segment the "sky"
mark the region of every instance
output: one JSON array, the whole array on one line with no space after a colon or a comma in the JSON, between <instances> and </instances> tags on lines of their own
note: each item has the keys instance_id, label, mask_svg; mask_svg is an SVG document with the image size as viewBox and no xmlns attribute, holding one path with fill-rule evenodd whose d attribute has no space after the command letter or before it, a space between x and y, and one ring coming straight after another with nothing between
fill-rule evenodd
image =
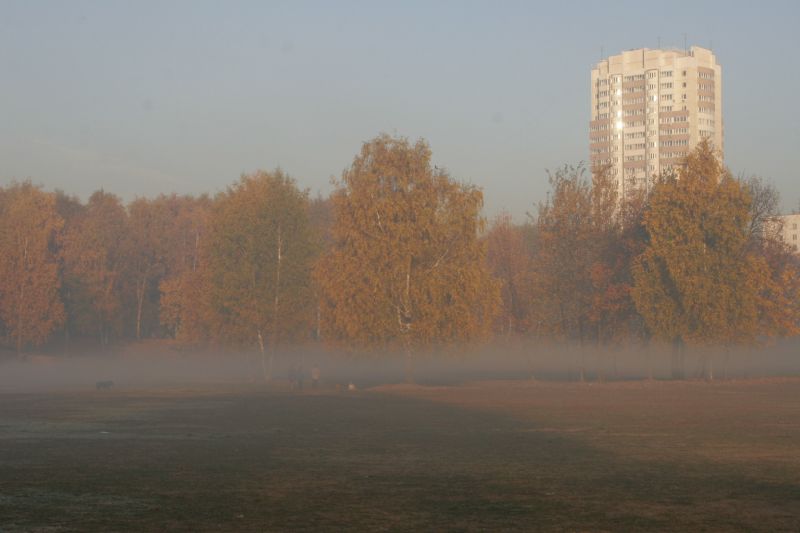
<instances>
[{"instance_id":1,"label":"sky","mask_svg":"<svg viewBox=\"0 0 800 533\"><path fill-rule=\"evenodd\" d=\"M520 222L548 194L547 170L587 160L591 68L601 57L636 48L687 44L712 47L722 68L726 163L735 174L759 174L780 190L784 212L799 208L800 197L800 2L663 2L361 1L82 1L0 1L0 186L23 179L85 198L100 187L127 200L162 193L196 194L221 192L244 172L281 167L314 195L331 192L331 177L339 177L365 142L384 132L429 141L435 164L460 180L483 188L488 218L507 210Z\"/></svg>"}]
</instances>

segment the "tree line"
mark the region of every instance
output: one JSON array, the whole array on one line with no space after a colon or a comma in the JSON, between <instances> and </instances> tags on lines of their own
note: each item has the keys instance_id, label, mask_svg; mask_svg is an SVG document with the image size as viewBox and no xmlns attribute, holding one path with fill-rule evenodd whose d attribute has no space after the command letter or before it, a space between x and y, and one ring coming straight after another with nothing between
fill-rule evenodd
<instances>
[{"instance_id":1,"label":"tree line","mask_svg":"<svg viewBox=\"0 0 800 533\"><path fill-rule=\"evenodd\" d=\"M502 214L489 224L482 216L483 193L432 164L430 147L426 142L382 135L364 144L328 198L313 198L282 170L245 175L214 197L166 195L123 203L120 198L100 189L83 202L61 191L47 192L27 181L0 188L0 340L19 353L37 345L93 341L101 345L148 338L171 338L186 344L217 344L259 349L264 377L270 377L273 355L281 344L319 340L357 348L393 348L411 356L424 348L467 344L495 336L543 338L597 345L656 340L672 343L678 366L685 345L729 346L797 335L800 327L800 264L779 238L777 192L758 178L735 178L720 162L711 146L702 142L676 170L653 179L652 186L620 199L608 168L564 167L549 175L551 193L521 225Z\"/></svg>"}]
</instances>

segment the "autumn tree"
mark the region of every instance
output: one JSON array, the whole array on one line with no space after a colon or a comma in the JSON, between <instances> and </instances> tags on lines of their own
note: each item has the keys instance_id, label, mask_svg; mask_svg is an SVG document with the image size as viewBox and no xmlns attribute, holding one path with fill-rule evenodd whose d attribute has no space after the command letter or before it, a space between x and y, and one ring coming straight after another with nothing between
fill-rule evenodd
<instances>
[{"instance_id":1,"label":"autumn tree","mask_svg":"<svg viewBox=\"0 0 800 533\"><path fill-rule=\"evenodd\" d=\"M763 283L759 292L759 334L766 339L772 339L800 334L800 260L782 237L783 224L779 215L780 195L773 185L758 176L739 177L739 183L750 195L750 222L748 226L748 253L757 256L765 267Z\"/></svg>"},{"instance_id":2,"label":"autumn tree","mask_svg":"<svg viewBox=\"0 0 800 533\"><path fill-rule=\"evenodd\" d=\"M532 297L532 254L526 241L525 226L514 225L509 214L503 213L495 219L486 237L487 245L487 261L493 276L500 281L502 305L499 315L499 330L507 336L514 334L519 335L524 333L529 329Z\"/></svg>"},{"instance_id":3,"label":"autumn tree","mask_svg":"<svg viewBox=\"0 0 800 533\"><path fill-rule=\"evenodd\" d=\"M432 167L430 147L422 140L412 144L405 138L390 137L384 134L364 144L360 153L338 181L332 199L334 210L333 245L316 270L323 295L323 327L329 337L357 347L399 346L405 350L407 366L407 379L411 379L411 358L413 350L426 346L461 342L484 337L490 333L498 302L498 285L492 278L485 263L485 247L478 239L484 223L480 215L483 194L477 188L454 181L444 170Z\"/></svg>"},{"instance_id":4,"label":"autumn tree","mask_svg":"<svg viewBox=\"0 0 800 533\"><path fill-rule=\"evenodd\" d=\"M8 337L12 339L19 355L25 346L43 344L64 319L64 310L59 294L60 285L59 268L59 247L63 222L56 209L55 197L28 182L12 184L9 188L0 191L0 319Z\"/></svg>"},{"instance_id":5,"label":"autumn tree","mask_svg":"<svg viewBox=\"0 0 800 533\"><path fill-rule=\"evenodd\" d=\"M593 216L591 233L594 241L593 259L590 274L592 286L592 301L588 317L596 341L601 344L618 343L635 339L643 333L640 319L631 296L631 289L633 285L632 266L634 259L643 251L644 243L643 210L647 200L647 193L643 190L629 191L623 200L618 199L615 181L606 169L600 168L593 171L592 197Z\"/></svg>"},{"instance_id":6,"label":"autumn tree","mask_svg":"<svg viewBox=\"0 0 800 533\"><path fill-rule=\"evenodd\" d=\"M158 284L165 274L167 254L174 243L170 241L168 232L174 223L174 214L170 211L167 199L163 196L155 199L138 198L128 205L128 227L126 245L126 282L133 287L131 291L135 300L133 305L136 340L141 340L143 332L143 317L148 307L154 307L156 312L152 313L157 318L158 296Z\"/></svg>"},{"instance_id":7,"label":"autumn tree","mask_svg":"<svg viewBox=\"0 0 800 533\"><path fill-rule=\"evenodd\" d=\"M159 302L160 322L170 336L184 342L205 342L212 338L214 325L213 312L210 306L208 275L204 253L212 201L206 196L195 197L187 196L180 197L172 196L166 198L173 213L171 225L167 233L170 245L166 257L165 273L159 284L160 297Z\"/></svg>"},{"instance_id":8,"label":"autumn tree","mask_svg":"<svg viewBox=\"0 0 800 533\"><path fill-rule=\"evenodd\" d=\"M741 187L747 191L750 197L750 212L748 230L751 247L764 247L782 240L781 233L783 228L779 218L780 212L779 208L780 196L777 189L758 175L740 176L738 180Z\"/></svg>"},{"instance_id":9,"label":"autumn tree","mask_svg":"<svg viewBox=\"0 0 800 533\"><path fill-rule=\"evenodd\" d=\"M333 209L330 197L323 197L319 195L315 198L311 199L309 206L309 221L316 241L319 245L318 253L323 256L330 248L333 244L333 237L331 233L333 225ZM314 304L312 311L312 318L314 338L319 341L322 337L322 291L320 286L316 279L312 275L312 280Z\"/></svg>"},{"instance_id":10,"label":"autumn tree","mask_svg":"<svg viewBox=\"0 0 800 533\"><path fill-rule=\"evenodd\" d=\"M540 205L536 223L537 245L533 263L535 330L541 335L579 343L581 356L580 376L584 380L583 360L586 342L596 345L620 341L629 331L634 312L630 297L630 257L628 253L628 200L620 202L615 181L606 167L593 168L590 175L582 164L575 167L565 166L549 176L552 192L546 203Z\"/></svg>"},{"instance_id":11,"label":"autumn tree","mask_svg":"<svg viewBox=\"0 0 800 533\"><path fill-rule=\"evenodd\" d=\"M92 194L85 207L67 226L64 242L64 264L65 302L70 319L79 333L97 336L103 345L108 344L113 336L118 336L122 333L125 277L127 255L127 217L125 209L118 197L100 190Z\"/></svg>"},{"instance_id":12,"label":"autumn tree","mask_svg":"<svg viewBox=\"0 0 800 533\"><path fill-rule=\"evenodd\" d=\"M315 248L308 223L308 193L298 189L294 181L280 170L272 172L260 172L245 176L218 197L212 209L209 226L207 262L210 296L220 331L227 339L242 343L257 342L261 356L262 369L265 379L271 379L272 362L279 342L307 333L311 302L310 272L315 255ZM270 346L269 364L266 363L266 344Z\"/></svg>"},{"instance_id":13,"label":"autumn tree","mask_svg":"<svg viewBox=\"0 0 800 533\"><path fill-rule=\"evenodd\" d=\"M723 344L750 340L758 334L760 292L764 286L765 264L757 255L747 253L749 234L751 199L746 189L739 184L722 165L711 146L703 141L686 159L685 163L674 176L665 176L655 186L643 219L648 238L646 248L634 263L634 300L649 329L655 336L672 342L674 347L673 374L677 378L683 374L683 346L686 342L696 345Z\"/></svg>"},{"instance_id":14,"label":"autumn tree","mask_svg":"<svg viewBox=\"0 0 800 533\"><path fill-rule=\"evenodd\" d=\"M592 281L591 270L595 260L596 239L593 230L593 209L591 181L586 177L586 168L565 166L549 176L552 194L546 203L540 205L536 221L538 244L534 262L536 330L541 334L566 340L570 339L587 340L591 333L588 320L592 302Z\"/></svg>"}]
</instances>

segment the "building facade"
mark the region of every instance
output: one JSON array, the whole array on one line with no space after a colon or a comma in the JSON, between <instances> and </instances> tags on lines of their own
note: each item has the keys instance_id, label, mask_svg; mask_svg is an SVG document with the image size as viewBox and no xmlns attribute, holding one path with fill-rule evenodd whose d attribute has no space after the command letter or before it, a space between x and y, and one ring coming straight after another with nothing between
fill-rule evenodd
<instances>
[{"instance_id":1,"label":"building facade","mask_svg":"<svg viewBox=\"0 0 800 533\"><path fill-rule=\"evenodd\" d=\"M669 49L640 49L627 51L600 61L591 72L590 162L594 166L608 165L618 184L620 199L635 189L649 188L654 177L680 163L701 139L708 138L721 155L724 148L722 102L721 68L710 50L694 46L689 51Z\"/></svg>"},{"instance_id":2,"label":"building facade","mask_svg":"<svg viewBox=\"0 0 800 533\"><path fill-rule=\"evenodd\" d=\"M783 240L795 254L800 253L800 227L800 214L788 214L779 217L781 224L781 236Z\"/></svg>"}]
</instances>

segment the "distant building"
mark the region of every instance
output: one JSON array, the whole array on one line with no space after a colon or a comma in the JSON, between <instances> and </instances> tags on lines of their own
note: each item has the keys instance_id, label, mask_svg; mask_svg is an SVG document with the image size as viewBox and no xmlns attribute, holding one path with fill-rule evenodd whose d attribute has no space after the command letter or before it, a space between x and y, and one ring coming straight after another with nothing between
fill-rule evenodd
<instances>
[{"instance_id":1,"label":"distant building","mask_svg":"<svg viewBox=\"0 0 800 533\"><path fill-rule=\"evenodd\" d=\"M689 50L640 49L627 51L600 61L591 73L590 161L594 165L609 164L618 183L620 198L635 188L648 188L654 176L680 163L682 159L703 138L709 138L715 148L723 154L723 136L721 68L710 50L694 46Z\"/></svg>"},{"instance_id":2,"label":"distant building","mask_svg":"<svg viewBox=\"0 0 800 533\"><path fill-rule=\"evenodd\" d=\"M800 226L800 214L781 215L779 218L782 223L782 230L781 235L784 242L796 253L800 253L800 230L798 229Z\"/></svg>"}]
</instances>

